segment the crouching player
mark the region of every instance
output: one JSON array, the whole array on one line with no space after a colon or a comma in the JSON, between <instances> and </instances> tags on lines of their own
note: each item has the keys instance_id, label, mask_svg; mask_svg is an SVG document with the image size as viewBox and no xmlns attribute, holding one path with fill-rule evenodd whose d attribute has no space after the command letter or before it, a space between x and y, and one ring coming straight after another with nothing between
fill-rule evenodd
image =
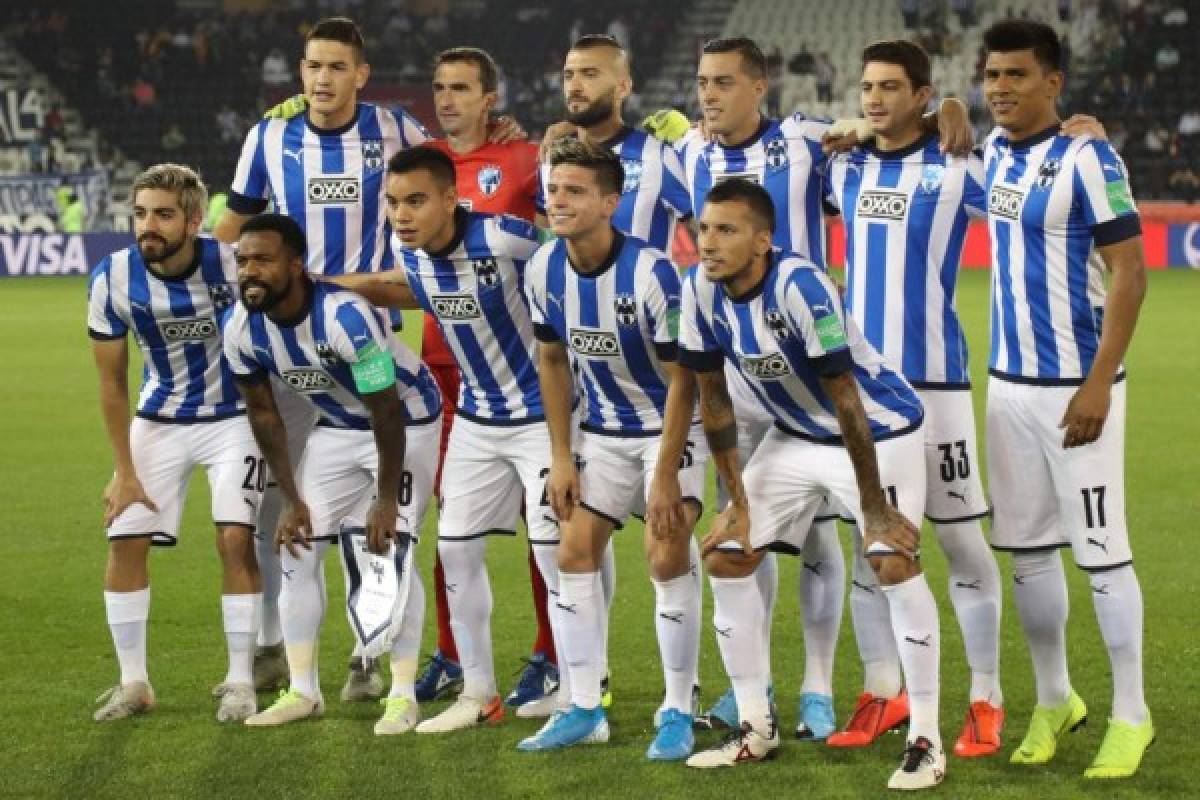
<instances>
[{"instance_id":1,"label":"crouching player","mask_svg":"<svg viewBox=\"0 0 1200 800\"><path fill-rule=\"evenodd\" d=\"M284 549L281 619L292 686L268 709L245 720L248 726L274 726L321 714L325 708L318 681L318 637L326 606L322 558L344 522L364 520L371 552L385 554L391 541L415 540L434 480L441 401L436 385L421 361L394 338L385 320L361 297L326 283L313 282L305 272L305 237L297 222L285 216L266 213L243 224L237 258L241 302L225 328L225 354L246 402L251 426L287 505L275 536ZM424 612L423 586L414 574L391 654L392 686L376 734L404 733L414 727L419 716L413 687ZM288 462L287 437L268 379L273 373L315 405L319 419L307 442L297 479Z\"/></svg>"}]
</instances>

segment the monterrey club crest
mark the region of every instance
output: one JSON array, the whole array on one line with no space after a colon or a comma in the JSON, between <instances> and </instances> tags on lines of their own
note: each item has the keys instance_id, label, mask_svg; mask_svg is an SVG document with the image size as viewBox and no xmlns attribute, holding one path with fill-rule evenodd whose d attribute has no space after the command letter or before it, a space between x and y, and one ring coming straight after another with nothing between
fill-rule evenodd
<instances>
[{"instance_id":1,"label":"monterrey club crest","mask_svg":"<svg viewBox=\"0 0 1200 800\"><path fill-rule=\"evenodd\" d=\"M361 148L364 172L369 174L380 172L384 169L385 164L384 151L384 144L382 139L364 139L361 143Z\"/></svg>"},{"instance_id":2,"label":"monterrey club crest","mask_svg":"<svg viewBox=\"0 0 1200 800\"><path fill-rule=\"evenodd\" d=\"M315 349L322 366L328 369L336 368L340 362L335 350L328 342L322 341L315 342Z\"/></svg>"},{"instance_id":3,"label":"monterrey club crest","mask_svg":"<svg viewBox=\"0 0 1200 800\"><path fill-rule=\"evenodd\" d=\"M766 310L764 315L764 319L768 328L777 339L787 338L788 332L787 322L782 312L776 309Z\"/></svg>"},{"instance_id":4,"label":"monterrey club crest","mask_svg":"<svg viewBox=\"0 0 1200 800\"><path fill-rule=\"evenodd\" d=\"M1043 189L1049 188L1053 183L1061 168L1061 162L1055 159L1049 159L1040 166L1035 181L1036 188Z\"/></svg>"},{"instance_id":5,"label":"monterrey club crest","mask_svg":"<svg viewBox=\"0 0 1200 800\"><path fill-rule=\"evenodd\" d=\"M618 324L625 326L633 326L637 324L637 302L635 296L631 294L618 294L614 299L614 311Z\"/></svg>"},{"instance_id":6,"label":"monterrey club crest","mask_svg":"<svg viewBox=\"0 0 1200 800\"><path fill-rule=\"evenodd\" d=\"M234 293L229 284L220 283L218 284L212 284L208 287L208 291L215 310L219 311L223 311L233 305L235 301Z\"/></svg>"},{"instance_id":7,"label":"monterrey club crest","mask_svg":"<svg viewBox=\"0 0 1200 800\"><path fill-rule=\"evenodd\" d=\"M472 267L476 274L478 282L482 287L492 287L498 285L500 279L497 261L495 258L472 259Z\"/></svg>"},{"instance_id":8,"label":"monterrey club crest","mask_svg":"<svg viewBox=\"0 0 1200 800\"><path fill-rule=\"evenodd\" d=\"M768 169L775 171L786 169L789 163L786 140L780 136L767 142L765 146L765 159Z\"/></svg>"},{"instance_id":9,"label":"monterrey club crest","mask_svg":"<svg viewBox=\"0 0 1200 800\"><path fill-rule=\"evenodd\" d=\"M498 190L501 184L503 177L502 171L499 165L495 164L487 164L480 168L477 173L477 184L479 189L484 196L489 197L493 196Z\"/></svg>"},{"instance_id":10,"label":"monterrey club crest","mask_svg":"<svg viewBox=\"0 0 1200 800\"><path fill-rule=\"evenodd\" d=\"M639 188L643 171L643 163L639 160L621 159L621 163L624 171L624 181L622 189L622 193L627 193L635 191Z\"/></svg>"}]
</instances>

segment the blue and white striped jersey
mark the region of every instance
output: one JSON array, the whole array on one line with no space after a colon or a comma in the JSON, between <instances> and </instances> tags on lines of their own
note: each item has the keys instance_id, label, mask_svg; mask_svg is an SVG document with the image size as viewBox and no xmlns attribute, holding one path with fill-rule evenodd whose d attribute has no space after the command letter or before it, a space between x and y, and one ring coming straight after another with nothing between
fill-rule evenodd
<instances>
[{"instance_id":1,"label":"blue and white striped jersey","mask_svg":"<svg viewBox=\"0 0 1200 800\"><path fill-rule=\"evenodd\" d=\"M668 381L663 362L675 360L680 280L667 255L640 240L615 231L614 247L604 265L588 274L580 273L570 262L565 241L561 239L546 243L534 254L527 268L527 288L536 336L543 341L563 342L576 365L586 409L581 426L586 431L625 436L647 436L661 434Z\"/></svg>"},{"instance_id":2,"label":"blue and white striped jersey","mask_svg":"<svg viewBox=\"0 0 1200 800\"><path fill-rule=\"evenodd\" d=\"M986 214L982 158L978 155L961 158L940 154L937 135L933 133L900 150L885 153L869 146L833 158L829 171L829 200L843 212L847 245L847 309L870 344L915 386L969 386L966 342L954 304L957 277L970 216Z\"/></svg>"},{"instance_id":3,"label":"blue and white striped jersey","mask_svg":"<svg viewBox=\"0 0 1200 800\"><path fill-rule=\"evenodd\" d=\"M706 197L713 185L728 178L741 177L762 185L772 197L776 213L776 228L773 244L786 251L802 255L821 267L825 267L823 205L823 177L828 160L821 149L820 140L830 127L829 120L811 119L797 113L781 121L764 118L757 133L748 141L737 146L728 147L693 136L684 140L682 151L685 173L691 196L691 208L696 217L700 217Z\"/></svg>"},{"instance_id":4,"label":"blue and white striped jersey","mask_svg":"<svg viewBox=\"0 0 1200 800\"><path fill-rule=\"evenodd\" d=\"M234 379L222 357L221 319L237 301L237 269L232 249L210 238L196 239L194 263L185 274L170 278L157 275L142 258L136 245L111 254L96 265L89 279L88 335L97 340L121 339L132 331L143 356L144 370L137 408L138 416L161 422L180 423L213 421L245 413Z\"/></svg>"},{"instance_id":5,"label":"blue and white striped jersey","mask_svg":"<svg viewBox=\"0 0 1200 800\"><path fill-rule=\"evenodd\" d=\"M679 155L671 146L642 131L626 127L616 136L600 145L608 148L620 158L625 175L620 202L611 222L617 230L649 243L653 247L669 254L677 222L691 214L691 201ZM547 183L550 169L549 164L543 164L540 173L542 188ZM538 212L545 213L544 187L539 193L537 206Z\"/></svg>"},{"instance_id":6,"label":"blue and white striped jersey","mask_svg":"<svg viewBox=\"0 0 1200 800\"><path fill-rule=\"evenodd\" d=\"M460 208L456 213L456 238L440 253L404 249L393 234L397 263L403 266L410 287L423 309L435 317L459 369L461 382L458 414L483 424L521 424L545 419L536 369L534 331L524 284L526 263L540 244L536 227L516 217L469 213Z\"/></svg>"},{"instance_id":7,"label":"blue and white striped jersey","mask_svg":"<svg viewBox=\"0 0 1200 800\"><path fill-rule=\"evenodd\" d=\"M998 130L988 138L984 159L993 263L990 373L1024 382L1066 385L1081 383L1091 368L1099 344L1105 298L1104 265L1096 247L1118 243L1140 234L1140 222L1123 162L1108 142L1059 135L1057 126L1015 144Z\"/></svg>"},{"instance_id":8,"label":"blue and white striped jersey","mask_svg":"<svg viewBox=\"0 0 1200 800\"><path fill-rule=\"evenodd\" d=\"M762 283L745 296L735 299L705 276L701 267L691 268L683 279L679 340L680 364L702 372L721 369L726 359L734 363L758 399L784 432L823 443L840 443L840 429L832 403L820 384L820 378L852 371L875 440L880 440L912 430L924 419L921 401L903 377L886 366L882 357L866 342L852 320L847 319L838 292L830 278L812 262L796 255L772 251L771 264Z\"/></svg>"},{"instance_id":9,"label":"blue and white striped jersey","mask_svg":"<svg viewBox=\"0 0 1200 800\"><path fill-rule=\"evenodd\" d=\"M314 405L318 413L318 425L345 429L370 430L370 415L356 381L352 366L379 352L389 354L395 366L394 390L399 394L409 424L427 423L438 416L441 406L440 394L430 372L414 353L396 339L382 314L356 294L319 281L310 284L312 293L306 315L293 325L277 325L265 313L251 312L240 302L229 317L224 330L226 358L234 375L243 380L265 380L272 373Z\"/></svg>"},{"instance_id":10,"label":"blue and white striped jersey","mask_svg":"<svg viewBox=\"0 0 1200 800\"><path fill-rule=\"evenodd\" d=\"M287 120L265 119L256 124L246 136L227 205L235 213L255 214L264 210L272 199L278 212L292 217L305 230L308 247L308 268L312 273L328 275L373 271L390 264L384 183L387 161L398 151L420 144L430 138L418 122L404 111L388 109L360 102L354 119L341 129L325 131L314 128L303 114Z\"/></svg>"}]
</instances>

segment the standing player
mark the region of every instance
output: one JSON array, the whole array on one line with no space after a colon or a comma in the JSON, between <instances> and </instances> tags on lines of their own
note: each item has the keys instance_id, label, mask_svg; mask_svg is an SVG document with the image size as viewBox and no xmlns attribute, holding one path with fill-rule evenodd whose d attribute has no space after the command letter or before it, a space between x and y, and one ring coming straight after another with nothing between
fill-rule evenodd
<instances>
[{"instance_id":1,"label":"standing player","mask_svg":"<svg viewBox=\"0 0 1200 800\"><path fill-rule=\"evenodd\" d=\"M1004 716L998 673L998 641L1001 606L1000 576L979 521L990 513L980 480L965 338L954 305L955 288L969 217L985 214L982 161L977 154L964 159L940 153L936 135L924 130L920 119L932 93L930 59L919 46L902 40L873 43L863 51L862 109L874 137L872 142L831 161L829 200L843 212L847 239L847 309L868 342L915 388L925 410L926 514L949 561L949 593L961 627L972 678L966 722L954 749L959 756L980 756L997 752ZM901 665L891 637L887 604L862 554L855 560L851 607L864 668L864 688L856 718L839 738L845 746L865 746L899 721L889 713L901 705Z\"/></svg>"},{"instance_id":2,"label":"standing player","mask_svg":"<svg viewBox=\"0 0 1200 800\"><path fill-rule=\"evenodd\" d=\"M441 403L435 383L418 358L395 339L385 320L360 297L323 282L313 282L305 271L305 237L302 228L287 215L263 214L245 223L237 246L238 278L242 300L225 327L225 355L245 399L253 432L288 504L274 539L286 549L281 555L285 579L280 603L291 685L270 708L245 720L249 726L276 726L324 713L318 673L318 636L326 607L323 556L344 526L354 523L365 526L368 546L375 554L387 553L391 542L400 552L414 544L436 471L435 451ZM419 575L413 574L391 652L392 688L374 732L381 735L407 733L419 717L413 687L424 615L424 595ZM314 406L320 418L308 437L298 478L293 475L288 453L288 432L275 404L270 375L279 378ZM355 576L346 560L347 592Z\"/></svg>"},{"instance_id":3,"label":"standing player","mask_svg":"<svg viewBox=\"0 0 1200 800\"><path fill-rule=\"evenodd\" d=\"M307 269L318 276L373 271L391 265L383 195L384 167L393 153L426 141L428 135L409 114L356 101L370 74L361 33L352 20L338 17L317 21L307 36L300 66L306 112L288 119L263 119L246 136L226 211L213 232L218 239L235 242L245 221L273 202L276 210L296 221L307 238ZM267 536L259 536L258 553L265 579L263 620L256 681L262 689L285 678L277 602L280 577L279 559ZM302 446L315 419L311 408L277 382L277 401L290 431L294 449ZM374 699L382 693L383 683L374 660L361 670L361 659L354 658L342 699ZM267 532L274 530L280 507L278 491L271 485L265 496L258 527ZM293 449L292 464L298 464L300 451Z\"/></svg>"},{"instance_id":4,"label":"standing player","mask_svg":"<svg viewBox=\"0 0 1200 800\"><path fill-rule=\"evenodd\" d=\"M105 606L120 667L120 683L106 694L94 719L103 722L149 711L155 702L146 667L146 633L150 596L147 562L150 545L175 545L190 474L197 465L207 468L218 549L223 568L222 611L229 654L228 672L219 688L218 721L242 720L257 710L251 669L261 609L260 577L254 554L253 532L263 483L262 461L227 367L222 361L219 317L233 304L236 275L232 251L214 240L198 238L208 195L199 177L188 167L165 163L146 170L133 183L135 245L111 255L97 265L90 279L88 328L100 381L101 408L115 460L115 473L103 495L110 547L105 579ZM127 335L132 332L146 364L135 421L129 423Z\"/></svg>"},{"instance_id":5,"label":"standing player","mask_svg":"<svg viewBox=\"0 0 1200 800\"><path fill-rule=\"evenodd\" d=\"M539 376L553 451L545 490L563 531L558 554L560 593L554 609L570 686L570 708L555 714L539 733L518 744L526 752L608 740L608 724L601 700L608 613L599 570L612 533L642 501L653 477L675 357L679 277L664 253L612 226L624 179L621 161L610 151L576 139L563 139L552 148L546 192L548 218L559 239L542 247L530 262L527 284L539 349ZM656 593L656 625L665 679L665 699L656 716L657 734L646 755L653 760L679 760L692 752L692 692L697 672L701 599L695 541L691 534L702 504L705 456L696 436L675 457L682 460L684 521L672 530L647 527L644 544ZM577 391L585 404L579 453L572 453L572 404ZM683 416L694 414L694 397L676 394Z\"/></svg>"},{"instance_id":6,"label":"standing player","mask_svg":"<svg viewBox=\"0 0 1200 800\"><path fill-rule=\"evenodd\" d=\"M925 472L911 468L923 457L922 404L902 376L890 370L844 315L836 286L809 260L771 248L775 210L765 189L736 178L713 188L701 218L698 241L702 262L684 280L680 337L683 389L689 396L698 379L704 428L719 471L731 494L731 505L717 517L705 542L706 563L714 590L714 622L722 657L736 694L742 725L722 745L689 758L689 766L705 768L730 766L767 757L780 741L767 697L770 666L761 631L766 606L753 575L765 549L783 543L799 550L820 504L830 494L854 515L864 538L863 548L888 598L894 634L910 687L912 724L902 762L889 781L890 788L919 789L938 784L946 769L938 728L939 625L937 608L917 560L918 532L910 520L919 518L924 498ZM738 462L736 412L725 386L722 362L734 361L755 396L777 421L743 471ZM663 484L674 481L671 467L683 448L683 424L672 405L658 467ZM679 487L670 487L664 494L678 497Z\"/></svg>"},{"instance_id":7,"label":"standing player","mask_svg":"<svg viewBox=\"0 0 1200 800\"><path fill-rule=\"evenodd\" d=\"M995 512L993 546L1014 552L1014 597L1033 661L1038 701L1025 738L1011 757L1014 763L1045 764L1055 755L1058 737L1082 724L1087 708L1071 687L1066 659L1067 592L1058 547L1071 546L1076 563L1089 573L1096 615L1108 651L1113 678L1113 707L1106 736L1085 778L1114 778L1134 775L1155 732L1143 693L1142 662L1143 597L1133 567L1125 517L1124 474L1125 373L1122 362L1133 334L1146 283L1139 219L1123 162L1106 142L1061 136L1055 103L1063 85L1061 44L1051 28L1039 23L1010 19L986 30L985 95L999 129L990 137L984 154L993 258L991 355L986 427L989 477ZM1105 267L1112 273L1111 292L1104 291Z\"/></svg>"}]
</instances>

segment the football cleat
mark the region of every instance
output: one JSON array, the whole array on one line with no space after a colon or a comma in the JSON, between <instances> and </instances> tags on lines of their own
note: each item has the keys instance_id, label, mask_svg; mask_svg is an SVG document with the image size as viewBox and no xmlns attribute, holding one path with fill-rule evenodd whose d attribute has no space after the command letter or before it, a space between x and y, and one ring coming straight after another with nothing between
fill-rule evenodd
<instances>
[{"instance_id":1,"label":"football cleat","mask_svg":"<svg viewBox=\"0 0 1200 800\"><path fill-rule=\"evenodd\" d=\"M1016 764L1041 765L1049 762L1056 753L1058 739L1066 732L1074 732L1087 723L1087 707L1081 699L1074 691L1062 705L1052 708L1039 705L1035 707L1029 727L1022 742L1010 757L1010 762Z\"/></svg>"},{"instance_id":2,"label":"football cleat","mask_svg":"<svg viewBox=\"0 0 1200 800\"><path fill-rule=\"evenodd\" d=\"M908 696L905 691L892 698L877 697L866 691L859 696L855 709L843 730L831 734L825 741L829 746L851 748L868 746L885 733L906 723L909 717Z\"/></svg>"},{"instance_id":3,"label":"football cleat","mask_svg":"<svg viewBox=\"0 0 1200 800\"><path fill-rule=\"evenodd\" d=\"M255 691L274 691L286 688L290 679L290 675L283 643L269 646L259 647L255 651L253 666L253 678ZM213 696L218 696L215 688Z\"/></svg>"},{"instance_id":4,"label":"football cleat","mask_svg":"<svg viewBox=\"0 0 1200 800\"><path fill-rule=\"evenodd\" d=\"M805 692L800 695L798 707L798 719L795 731L796 738L808 741L824 741L837 729L833 706L833 698L828 695L809 692Z\"/></svg>"},{"instance_id":5,"label":"football cleat","mask_svg":"<svg viewBox=\"0 0 1200 800\"><path fill-rule=\"evenodd\" d=\"M601 682L601 699L600 706L604 709L608 709L613 705L614 697L610 687L610 676L607 672Z\"/></svg>"},{"instance_id":6,"label":"football cleat","mask_svg":"<svg viewBox=\"0 0 1200 800\"><path fill-rule=\"evenodd\" d=\"M536 700L528 702L517 707L515 713L518 718L547 718L559 708L559 691L555 690Z\"/></svg>"},{"instance_id":7,"label":"football cleat","mask_svg":"<svg viewBox=\"0 0 1200 800\"><path fill-rule=\"evenodd\" d=\"M426 664L415 684L415 691L418 702L425 703L445 698L452 692L461 691L463 684L463 674L460 664L447 658L440 651L436 651Z\"/></svg>"},{"instance_id":8,"label":"football cleat","mask_svg":"<svg viewBox=\"0 0 1200 800\"><path fill-rule=\"evenodd\" d=\"M1084 777L1090 779L1105 779L1130 777L1135 774L1148 747L1155 741L1155 731L1150 717L1148 713L1146 720L1138 725L1110 718L1107 731L1094 761L1084 772Z\"/></svg>"},{"instance_id":9,"label":"football cleat","mask_svg":"<svg viewBox=\"0 0 1200 800\"><path fill-rule=\"evenodd\" d=\"M485 724L493 725L499 723L505 715L504 706L498 694L487 700L481 700L461 694L452 705L436 716L422 722L416 728L417 733L424 734L446 733Z\"/></svg>"},{"instance_id":10,"label":"football cleat","mask_svg":"<svg viewBox=\"0 0 1200 800\"><path fill-rule=\"evenodd\" d=\"M961 734L954 746L954 752L957 756L967 758L991 755L999 751L1005 714L1003 708L995 706L986 701L974 701L969 707Z\"/></svg>"},{"instance_id":11,"label":"football cleat","mask_svg":"<svg viewBox=\"0 0 1200 800\"><path fill-rule=\"evenodd\" d=\"M384 713L374 726L374 733L381 736L386 735L396 735L408 732L415 728L419 719L419 706L415 700L405 697L390 697L379 700L384 709Z\"/></svg>"},{"instance_id":12,"label":"football cleat","mask_svg":"<svg viewBox=\"0 0 1200 800\"><path fill-rule=\"evenodd\" d=\"M147 682L137 681L112 687L96 698L96 702L103 704L93 715L95 721L111 721L149 712L156 703L154 691Z\"/></svg>"},{"instance_id":13,"label":"football cleat","mask_svg":"<svg viewBox=\"0 0 1200 800\"><path fill-rule=\"evenodd\" d=\"M694 749L693 716L676 709L668 708L658 713L657 733L646 754L647 759L661 761L674 761L686 759L691 755Z\"/></svg>"},{"instance_id":14,"label":"football cleat","mask_svg":"<svg viewBox=\"0 0 1200 800\"><path fill-rule=\"evenodd\" d=\"M593 744L604 743L608 741L610 733L607 717L602 707L598 706L592 709L585 709L572 705L569 709L556 711L542 728L533 736L525 738L518 743L517 748L523 752L538 752L559 749L579 744Z\"/></svg>"},{"instance_id":15,"label":"football cleat","mask_svg":"<svg viewBox=\"0 0 1200 800\"><path fill-rule=\"evenodd\" d=\"M266 727L277 726L309 718L318 717L324 713L324 699L319 695L314 699L303 695L294 689L280 691L275 702L267 709L246 718L243 724L253 727Z\"/></svg>"},{"instance_id":16,"label":"football cleat","mask_svg":"<svg viewBox=\"0 0 1200 800\"><path fill-rule=\"evenodd\" d=\"M766 735L761 734L748 723L742 723L740 727L728 733L717 747L696 753L687 759L686 765L695 768L709 768L730 767L745 763L765 760L771 758L780 744L777 725L773 719L769 723L769 730Z\"/></svg>"},{"instance_id":17,"label":"football cleat","mask_svg":"<svg viewBox=\"0 0 1200 800\"><path fill-rule=\"evenodd\" d=\"M694 684L692 688L691 697L691 706L689 715L692 724L694 728L701 729L705 726L696 722L696 718L702 713L701 704L701 692L699 684ZM666 709L664 697L664 701L655 712L654 717L654 725L656 729L662 726Z\"/></svg>"},{"instance_id":18,"label":"football cleat","mask_svg":"<svg viewBox=\"0 0 1200 800\"><path fill-rule=\"evenodd\" d=\"M254 686L250 684L241 684L221 683L214 691L220 690L220 701L216 715L217 722L236 722L243 721L257 712L257 699Z\"/></svg>"},{"instance_id":19,"label":"football cleat","mask_svg":"<svg viewBox=\"0 0 1200 800\"><path fill-rule=\"evenodd\" d=\"M941 783L945 776L946 763L944 750L940 746L936 746L927 738L922 736L909 743L902 754L900 766L889 779L888 788L899 790L917 790L931 788Z\"/></svg>"},{"instance_id":20,"label":"football cleat","mask_svg":"<svg viewBox=\"0 0 1200 800\"><path fill-rule=\"evenodd\" d=\"M364 664L362 659L356 657L351 659L346 681L341 690L340 697L342 702L373 702L381 699L385 692L384 682L378 659L367 659Z\"/></svg>"},{"instance_id":21,"label":"football cleat","mask_svg":"<svg viewBox=\"0 0 1200 800\"><path fill-rule=\"evenodd\" d=\"M505 704L511 707L519 707L538 700L555 692L559 684L558 666L548 661L544 653L535 653L532 657L525 659L526 665L522 670L517 684L505 699Z\"/></svg>"},{"instance_id":22,"label":"football cleat","mask_svg":"<svg viewBox=\"0 0 1200 800\"><path fill-rule=\"evenodd\" d=\"M736 698L732 688L728 688L709 709L695 718L695 726L699 729L738 729L740 722Z\"/></svg>"}]
</instances>

